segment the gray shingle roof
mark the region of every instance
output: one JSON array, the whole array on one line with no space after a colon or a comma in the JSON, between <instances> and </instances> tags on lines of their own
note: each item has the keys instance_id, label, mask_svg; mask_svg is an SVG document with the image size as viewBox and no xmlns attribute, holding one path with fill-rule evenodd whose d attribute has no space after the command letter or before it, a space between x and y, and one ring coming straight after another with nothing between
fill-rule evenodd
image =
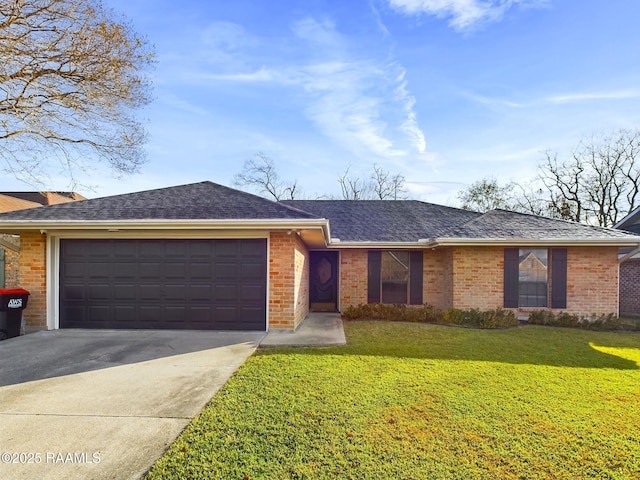
<instances>
[{"instance_id":1,"label":"gray shingle roof","mask_svg":"<svg viewBox=\"0 0 640 480\"><path fill-rule=\"evenodd\" d=\"M4 220L11 221L56 221L75 220L98 221L155 220L275 219L312 219L313 215L261 197L226 187L209 181L198 183L73 202L0 214L0 222Z\"/></svg>"},{"instance_id":2,"label":"gray shingle roof","mask_svg":"<svg viewBox=\"0 0 640 480\"><path fill-rule=\"evenodd\" d=\"M357 242L367 241L374 242L416 242L420 239L430 239L442 236L454 226L467 222L480 216L479 213L413 200L400 201L382 200L291 200L280 202L329 220L332 238L338 238L342 241Z\"/></svg>"},{"instance_id":3,"label":"gray shingle roof","mask_svg":"<svg viewBox=\"0 0 640 480\"><path fill-rule=\"evenodd\" d=\"M443 237L449 238L490 239L519 239L542 240L573 240L577 239L592 240L622 239L629 238L629 234L614 229L591 226L573 222L502 210L492 210L464 224L452 227Z\"/></svg>"}]
</instances>

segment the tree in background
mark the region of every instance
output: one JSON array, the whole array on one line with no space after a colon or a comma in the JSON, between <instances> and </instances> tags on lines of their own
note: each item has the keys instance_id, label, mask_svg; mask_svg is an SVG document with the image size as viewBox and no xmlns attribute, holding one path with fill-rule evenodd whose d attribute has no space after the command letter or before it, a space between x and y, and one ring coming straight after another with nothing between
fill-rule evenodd
<instances>
[{"instance_id":1,"label":"tree in background","mask_svg":"<svg viewBox=\"0 0 640 480\"><path fill-rule=\"evenodd\" d=\"M42 184L56 159L65 175L75 184L74 171L89 168L87 159L95 156L109 165L118 174L135 172L144 161L142 146L146 139L146 132L133 112L151 101L151 86L143 70L153 63L153 54L145 40L136 35L129 24L102 6L99 0L11 0L0 3L0 156L4 162L6 171L27 183Z\"/></svg>"},{"instance_id":2,"label":"tree in background","mask_svg":"<svg viewBox=\"0 0 640 480\"><path fill-rule=\"evenodd\" d=\"M511 182L501 186L494 178L487 178L473 184L458 194L458 198L463 202L463 208L472 210L485 211L495 208L501 208L607 227L613 226L640 203L640 130L621 130L613 134L590 137L582 140L566 160L559 160L557 153L545 152L545 158L538 167L538 174L532 182L525 184Z\"/></svg>"},{"instance_id":3,"label":"tree in background","mask_svg":"<svg viewBox=\"0 0 640 480\"><path fill-rule=\"evenodd\" d=\"M274 161L262 152L257 152L253 158L244 162L241 172L234 176L233 185L240 187L248 187L260 194L277 201L284 200L291 200L301 198L301 193L295 180L283 180L279 175ZM374 164L373 171L368 179L349 175L350 166L338 179L343 199L360 200L378 199L383 200L394 200L406 198L407 190L405 186L405 178L400 174L393 175ZM316 198L333 198L329 195L316 195Z\"/></svg>"},{"instance_id":4,"label":"tree in background","mask_svg":"<svg viewBox=\"0 0 640 480\"><path fill-rule=\"evenodd\" d=\"M350 166L338 180L341 188L342 199L351 200L398 200L407 198L407 190L405 184L405 177L400 174L393 175L379 166L374 164L372 173L369 178L356 177L349 175Z\"/></svg>"},{"instance_id":5,"label":"tree in background","mask_svg":"<svg viewBox=\"0 0 640 480\"><path fill-rule=\"evenodd\" d=\"M234 176L233 184L240 187L249 187L254 189L261 195L267 195L277 201L290 199L291 200L296 199L298 194L297 181L285 181L280 178L276 170L274 161L262 152L257 152L253 158L244 162L242 171Z\"/></svg>"},{"instance_id":6,"label":"tree in background","mask_svg":"<svg viewBox=\"0 0 640 480\"><path fill-rule=\"evenodd\" d=\"M514 183L509 183L505 185L500 185L494 177L488 177L473 183L465 190L458 193L458 198L462 203L462 208L468 210L480 212L484 212L495 209L499 209L512 210L514 207L515 199L513 195L514 187Z\"/></svg>"}]
</instances>

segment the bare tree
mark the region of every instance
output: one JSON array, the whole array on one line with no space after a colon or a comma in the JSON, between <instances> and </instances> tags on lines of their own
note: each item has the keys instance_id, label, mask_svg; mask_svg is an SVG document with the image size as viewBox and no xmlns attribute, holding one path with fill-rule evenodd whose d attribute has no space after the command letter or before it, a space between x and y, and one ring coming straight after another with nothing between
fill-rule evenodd
<instances>
[{"instance_id":1,"label":"bare tree","mask_svg":"<svg viewBox=\"0 0 640 480\"><path fill-rule=\"evenodd\" d=\"M349 171L351 167L348 167L345 171L342 176L337 179L340 185L343 199L348 200L362 200L371 198L371 184L361 178L350 176Z\"/></svg>"},{"instance_id":2,"label":"bare tree","mask_svg":"<svg viewBox=\"0 0 640 480\"><path fill-rule=\"evenodd\" d=\"M287 182L281 180L276 170L274 161L262 152L258 152L253 158L244 162L242 172L234 176L233 184L237 186L248 186L255 189L261 194L266 194L276 200L295 199L298 194L297 181Z\"/></svg>"},{"instance_id":3,"label":"bare tree","mask_svg":"<svg viewBox=\"0 0 640 480\"><path fill-rule=\"evenodd\" d=\"M397 200L406 198L407 190L405 186L405 179L403 175L399 174L392 175L374 163L373 171L369 178L356 177L349 174L350 167L346 169L342 176L338 178L343 199L358 200L368 200L372 199L385 200Z\"/></svg>"},{"instance_id":4,"label":"bare tree","mask_svg":"<svg viewBox=\"0 0 640 480\"><path fill-rule=\"evenodd\" d=\"M555 216L581 222L603 226L613 226L630 211L637 207L640 201L640 130L621 130L613 134L586 138L572 151L569 159L558 163L557 155L546 152L546 161L539 168L539 176L549 200L550 211Z\"/></svg>"},{"instance_id":5,"label":"bare tree","mask_svg":"<svg viewBox=\"0 0 640 480\"><path fill-rule=\"evenodd\" d=\"M62 171L73 180L75 170L89 167L86 159L96 156L118 173L135 172L144 161L143 145L147 135L133 111L151 101L150 81L143 70L154 62L152 52L146 41L135 34L130 25L102 6L99 0L6 0L0 3L0 156L6 165L4 170L29 183L41 183L55 159L59 160Z\"/></svg>"},{"instance_id":6,"label":"bare tree","mask_svg":"<svg viewBox=\"0 0 640 480\"><path fill-rule=\"evenodd\" d=\"M381 200L389 199L393 200L406 199L407 190L405 186L405 178L402 174L391 175L389 171L385 171L379 166L374 164L374 170L371 176L371 188L377 198Z\"/></svg>"}]
</instances>

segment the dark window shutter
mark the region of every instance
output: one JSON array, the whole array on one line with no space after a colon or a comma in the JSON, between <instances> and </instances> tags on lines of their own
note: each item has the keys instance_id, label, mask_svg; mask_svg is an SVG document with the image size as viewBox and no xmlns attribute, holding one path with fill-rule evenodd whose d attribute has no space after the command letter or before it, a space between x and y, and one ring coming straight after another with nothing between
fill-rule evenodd
<instances>
[{"instance_id":1,"label":"dark window shutter","mask_svg":"<svg viewBox=\"0 0 640 480\"><path fill-rule=\"evenodd\" d=\"M367 303L380 303L381 299L381 251L368 251L368 296Z\"/></svg>"},{"instance_id":2,"label":"dark window shutter","mask_svg":"<svg viewBox=\"0 0 640 480\"><path fill-rule=\"evenodd\" d=\"M563 309L567 308L567 248L553 248L551 252L551 308Z\"/></svg>"},{"instance_id":3,"label":"dark window shutter","mask_svg":"<svg viewBox=\"0 0 640 480\"><path fill-rule=\"evenodd\" d=\"M519 248L504 248L504 308L518 308L519 286Z\"/></svg>"},{"instance_id":4,"label":"dark window shutter","mask_svg":"<svg viewBox=\"0 0 640 480\"><path fill-rule=\"evenodd\" d=\"M410 282L409 303L412 305L421 305L423 302L423 251L410 251Z\"/></svg>"},{"instance_id":5,"label":"dark window shutter","mask_svg":"<svg viewBox=\"0 0 640 480\"><path fill-rule=\"evenodd\" d=\"M4 249L0 249L0 287L5 287L5 251Z\"/></svg>"}]
</instances>

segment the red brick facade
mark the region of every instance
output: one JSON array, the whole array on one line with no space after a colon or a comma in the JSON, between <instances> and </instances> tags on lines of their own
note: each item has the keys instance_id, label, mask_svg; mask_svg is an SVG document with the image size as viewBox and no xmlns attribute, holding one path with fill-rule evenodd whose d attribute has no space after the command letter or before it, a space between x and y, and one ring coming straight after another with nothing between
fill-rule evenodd
<instances>
[{"instance_id":1,"label":"red brick facade","mask_svg":"<svg viewBox=\"0 0 640 480\"><path fill-rule=\"evenodd\" d=\"M294 329L308 313L309 303L309 258L308 249L296 233L272 232L270 236L269 293L268 309L269 313L269 327L276 329Z\"/></svg>"},{"instance_id":2,"label":"red brick facade","mask_svg":"<svg viewBox=\"0 0 640 480\"><path fill-rule=\"evenodd\" d=\"M30 292L27 308L24 311L24 315L27 325L36 326L47 326L46 313L46 236L37 232L23 232L21 235L21 241L19 259L19 279L18 286L24 288Z\"/></svg>"},{"instance_id":3,"label":"red brick facade","mask_svg":"<svg viewBox=\"0 0 640 480\"><path fill-rule=\"evenodd\" d=\"M469 246L441 248L424 251L423 266L423 302L439 308L481 309L493 309L504 305L504 247ZM567 307L564 311L582 315L618 313L618 264L616 247L569 247L567 251ZM340 308L367 303L367 250L341 250L340 295Z\"/></svg>"},{"instance_id":4,"label":"red brick facade","mask_svg":"<svg viewBox=\"0 0 640 480\"><path fill-rule=\"evenodd\" d=\"M466 246L429 249L423 251L423 302L439 308L468 308L491 309L504 306L504 247ZM271 232L269 239L269 269L268 326L274 329L295 329L309 312L309 250L297 233ZM567 251L567 307L565 311L584 315L618 313L618 264L616 247L569 247ZM25 287L31 294L25 316L28 325L46 326L46 236L36 232L22 232L21 242L19 279L14 286ZM341 311L349 306L367 303L368 249L342 249L340 255L339 302ZM638 291L624 294L638 303ZM633 286L640 285L640 274L637 278L625 284ZM639 307L637 303L631 306L623 305L626 310ZM628 265L640 266L640 261L631 261Z\"/></svg>"}]
</instances>

